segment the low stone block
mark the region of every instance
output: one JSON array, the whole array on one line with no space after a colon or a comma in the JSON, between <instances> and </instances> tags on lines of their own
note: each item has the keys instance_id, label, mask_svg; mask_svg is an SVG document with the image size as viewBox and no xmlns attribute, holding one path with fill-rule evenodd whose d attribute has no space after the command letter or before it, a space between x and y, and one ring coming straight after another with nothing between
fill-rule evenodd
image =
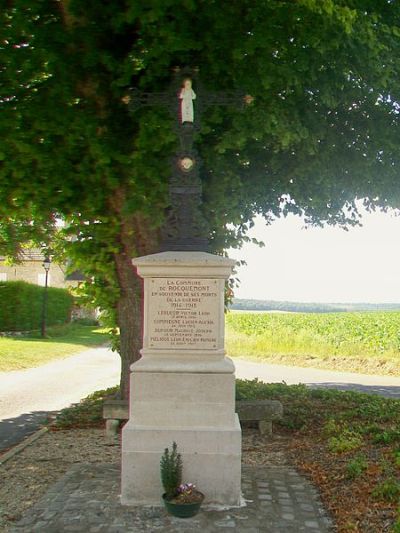
<instances>
[{"instance_id":1,"label":"low stone block","mask_svg":"<svg viewBox=\"0 0 400 533\"><path fill-rule=\"evenodd\" d=\"M106 422L106 440L107 444L112 445L117 444L118 442L118 431L120 423L120 419L107 419Z\"/></svg>"},{"instance_id":2,"label":"low stone block","mask_svg":"<svg viewBox=\"0 0 400 533\"><path fill-rule=\"evenodd\" d=\"M106 422L106 429L105 433L106 439L107 444L113 445L118 443L118 431L121 420L129 420L129 410L128 401L124 400L106 400L103 404L103 417Z\"/></svg>"},{"instance_id":3,"label":"low stone block","mask_svg":"<svg viewBox=\"0 0 400 533\"><path fill-rule=\"evenodd\" d=\"M261 435L272 435L272 422L281 419L283 415L283 407L281 402L276 400L240 400L236 402L236 411L241 422L257 422ZM106 421L106 436L109 442L113 442L115 439L120 420L128 420L129 414L128 402L124 400L105 400L103 407L103 417Z\"/></svg>"},{"instance_id":4,"label":"low stone block","mask_svg":"<svg viewBox=\"0 0 400 533\"><path fill-rule=\"evenodd\" d=\"M103 404L103 419L115 419L124 420L129 418L128 400L105 400Z\"/></svg>"},{"instance_id":5,"label":"low stone block","mask_svg":"<svg viewBox=\"0 0 400 533\"><path fill-rule=\"evenodd\" d=\"M241 420L246 421L250 421L261 420L265 418L273 420L282 418L283 412L283 407L281 402L276 400L240 400L236 402L236 409Z\"/></svg>"},{"instance_id":6,"label":"low stone block","mask_svg":"<svg viewBox=\"0 0 400 533\"><path fill-rule=\"evenodd\" d=\"M259 431L263 435L272 435L272 421L281 419L283 415L283 407L281 402L276 400L241 400L236 402L236 411L238 414L241 422L258 422Z\"/></svg>"}]
</instances>

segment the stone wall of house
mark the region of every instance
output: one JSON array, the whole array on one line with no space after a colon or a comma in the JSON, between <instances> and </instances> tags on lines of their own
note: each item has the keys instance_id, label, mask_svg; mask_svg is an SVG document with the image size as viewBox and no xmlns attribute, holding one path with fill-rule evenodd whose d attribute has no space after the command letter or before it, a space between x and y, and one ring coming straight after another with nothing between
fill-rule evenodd
<instances>
[{"instance_id":1,"label":"stone wall of house","mask_svg":"<svg viewBox=\"0 0 400 533\"><path fill-rule=\"evenodd\" d=\"M0 281L24 281L35 284L44 286L45 280L45 271L42 265L43 261L23 261L22 263L10 266L6 265L3 261L0 261ZM57 263L51 263L48 279L48 285L52 287L66 288L77 283L65 281L65 275L63 269Z\"/></svg>"}]
</instances>

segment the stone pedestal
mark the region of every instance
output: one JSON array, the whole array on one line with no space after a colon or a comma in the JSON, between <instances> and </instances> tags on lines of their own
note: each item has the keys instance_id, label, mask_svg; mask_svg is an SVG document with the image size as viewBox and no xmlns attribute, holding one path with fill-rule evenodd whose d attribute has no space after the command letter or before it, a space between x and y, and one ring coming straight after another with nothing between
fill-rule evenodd
<instances>
[{"instance_id":1,"label":"stone pedestal","mask_svg":"<svg viewBox=\"0 0 400 533\"><path fill-rule=\"evenodd\" d=\"M235 393L234 364L224 353L224 285L235 261L202 252L166 252L135 259L133 262L144 281L144 335L142 358L131 367L130 417L122 432L122 503L133 505L143 504L160 505L163 490L160 479L160 459L165 448L176 442L184 464L183 481L195 483L206 496L206 502L234 506L240 504L241 456L241 430L235 410Z\"/></svg>"}]
</instances>

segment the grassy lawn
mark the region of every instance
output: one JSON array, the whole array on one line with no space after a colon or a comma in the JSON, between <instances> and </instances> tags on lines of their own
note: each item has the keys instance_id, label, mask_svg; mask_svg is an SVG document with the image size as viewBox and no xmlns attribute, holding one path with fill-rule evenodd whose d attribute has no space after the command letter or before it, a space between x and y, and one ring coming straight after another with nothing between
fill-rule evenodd
<instances>
[{"instance_id":1,"label":"grassy lawn","mask_svg":"<svg viewBox=\"0 0 400 533\"><path fill-rule=\"evenodd\" d=\"M275 423L273 441L279 443L280 450L284 451L293 465L313 481L320 491L325 506L334 520L340 533L349 532L365 533L400 532L400 401L361 393L328 389L310 389L303 385L265 384L256 380L237 380L236 399L276 399L281 401L284 407L284 416L282 421ZM54 429L100 426L104 427L102 416L102 404L104 397L117 394L117 387L103 391L98 391L74 406L63 410L57 420Z\"/></svg>"},{"instance_id":2,"label":"grassy lawn","mask_svg":"<svg viewBox=\"0 0 400 533\"><path fill-rule=\"evenodd\" d=\"M49 328L47 332L47 338L42 339L39 334L21 337L0 337L0 371L4 371L19 370L39 366L53 360L67 357L89 348L107 343L108 339L107 330L97 327L74 324L71 325Z\"/></svg>"},{"instance_id":3,"label":"grassy lawn","mask_svg":"<svg viewBox=\"0 0 400 533\"><path fill-rule=\"evenodd\" d=\"M400 312L312 313L261 313L229 312L226 318L227 331L226 340L227 351L230 356L250 358L260 362L264 361L299 366L305 366L365 373L388 375L400 374Z\"/></svg>"}]
</instances>

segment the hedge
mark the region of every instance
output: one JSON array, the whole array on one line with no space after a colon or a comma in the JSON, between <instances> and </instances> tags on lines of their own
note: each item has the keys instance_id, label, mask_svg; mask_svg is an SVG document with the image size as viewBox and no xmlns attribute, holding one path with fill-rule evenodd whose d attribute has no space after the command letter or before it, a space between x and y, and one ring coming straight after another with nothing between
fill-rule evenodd
<instances>
[{"instance_id":1,"label":"hedge","mask_svg":"<svg viewBox=\"0 0 400 533\"><path fill-rule=\"evenodd\" d=\"M0 282L0 331L28 331L39 330L41 326L44 293L45 289L40 286L21 281L10 281L6 282ZM55 325L63 324L70 321L73 302L73 296L65 289L48 287L47 312L46 325L50 326Z\"/></svg>"}]
</instances>

